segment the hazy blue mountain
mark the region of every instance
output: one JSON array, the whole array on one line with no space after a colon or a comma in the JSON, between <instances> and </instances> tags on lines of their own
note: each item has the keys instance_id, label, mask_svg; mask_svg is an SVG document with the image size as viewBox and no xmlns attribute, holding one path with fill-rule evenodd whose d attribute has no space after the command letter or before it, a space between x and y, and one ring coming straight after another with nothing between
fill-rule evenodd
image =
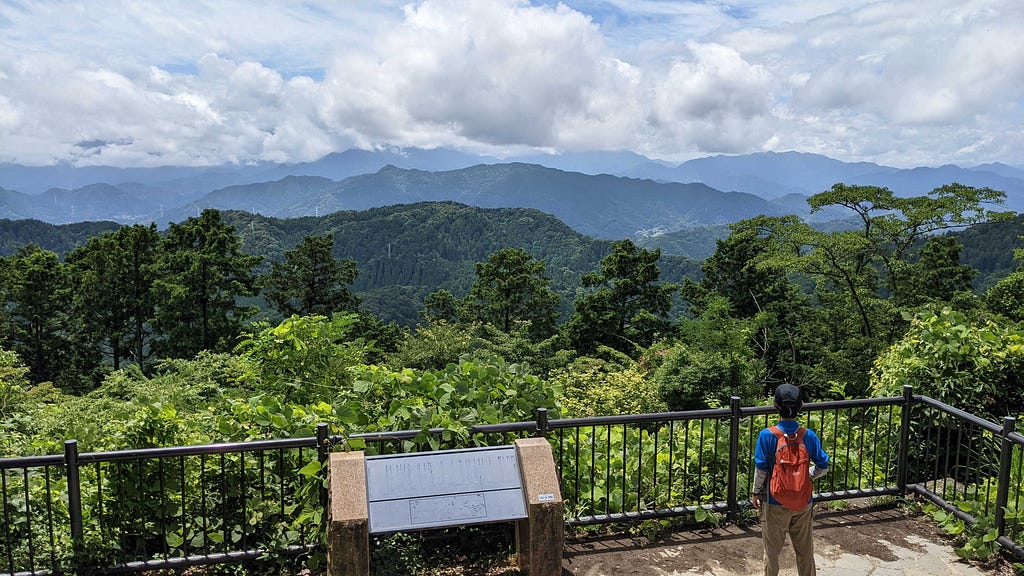
<instances>
[{"instance_id":1,"label":"hazy blue mountain","mask_svg":"<svg viewBox=\"0 0 1024 576\"><path fill-rule=\"evenodd\" d=\"M937 168L923 167L882 174L866 174L848 183L882 186L890 189L902 196L923 195L938 187L955 182L976 187L986 187L1007 192L1006 208L1019 212L1024 210L1024 178L1007 177L993 172L963 169L954 165L947 165Z\"/></svg>"},{"instance_id":2,"label":"hazy blue mountain","mask_svg":"<svg viewBox=\"0 0 1024 576\"><path fill-rule=\"evenodd\" d=\"M290 176L317 176L337 180L342 180L348 177L376 172L388 165L409 169L416 169L430 171L444 171L460 169L484 163L495 163L500 161L492 157L465 153L447 149L423 149L410 148L404 149L371 151L361 150L349 150L338 153L333 153L313 162L275 166L262 172L263 181L275 180Z\"/></svg>"},{"instance_id":3,"label":"hazy blue mountain","mask_svg":"<svg viewBox=\"0 0 1024 576\"><path fill-rule=\"evenodd\" d=\"M309 216L343 210L365 210L374 207L432 201L452 201L483 208L534 208L553 215L577 231L597 238L614 239L643 236L698 226L727 223L760 214L781 215L780 208L756 196L739 193L724 193L701 184L659 183L653 181L561 171L536 165L514 163L475 166L470 168L444 172L409 170L388 166L373 174L356 176L331 184L321 179L291 177L274 182L217 190L186 208L184 216L206 207L246 210L283 217Z\"/></svg>"},{"instance_id":4,"label":"hazy blue mountain","mask_svg":"<svg viewBox=\"0 0 1024 576\"><path fill-rule=\"evenodd\" d=\"M1016 167L997 162L979 165L971 168L972 171L989 172L1005 177L1009 178L1024 179L1024 167Z\"/></svg>"},{"instance_id":5,"label":"hazy blue mountain","mask_svg":"<svg viewBox=\"0 0 1024 576\"><path fill-rule=\"evenodd\" d=\"M217 188L233 184L262 181L259 175L265 168L258 165L229 165L210 167L177 167L121 168L96 166L74 167L66 165L44 166L39 167L0 163L0 186L29 194L38 194L53 188L72 190L98 183L115 185L132 184L141 184L170 191L177 194L198 190L203 194Z\"/></svg>"},{"instance_id":6,"label":"hazy blue mountain","mask_svg":"<svg viewBox=\"0 0 1024 576\"><path fill-rule=\"evenodd\" d=\"M792 152L779 153L767 152L736 156L721 155L690 160L672 168L657 168L650 164L632 171L628 175L654 177L660 180L680 182L701 182L720 190L746 192L770 199L789 194L811 195L830 187L837 182L848 182L852 179L868 173L880 173L899 170L867 162L847 163L820 155Z\"/></svg>"},{"instance_id":7,"label":"hazy blue mountain","mask_svg":"<svg viewBox=\"0 0 1024 576\"><path fill-rule=\"evenodd\" d=\"M766 214L795 213L818 223L844 216L827 212L807 215L806 198L839 182L885 186L902 195L918 195L952 182L1004 190L1008 195L1007 208L1024 212L1024 168L994 163L965 168L950 165L933 168L898 169L871 163L846 163L820 155L789 152L699 158L675 166L629 152L584 152L520 156L529 163L510 162L452 150L408 148L371 151L351 150L326 156L314 162L287 165L267 163L205 167L120 168L54 166L37 168L0 163L0 217L34 218L50 222L68 222L95 219L122 222L177 222L208 206L243 210L284 217L318 214L405 202L452 200L480 206L534 207L555 214L581 231L605 238L628 236L639 238L698 226L728 223L749 216L752 210L763 210ZM668 183L699 185L692 188L672 188ZM739 192L741 196L722 196L720 192Z\"/></svg>"},{"instance_id":8,"label":"hazy blue mountain","mask_svg":"<svg viewBox=\"0 0 1024 576\"><path fill-rule=\"evenodd\" d=\"M987 164L969 169L953 165L899 169L866 162L846 163L820 155L791 152L779 153L767 152L734 156L715 156L687 161L674 168L647 164L628 171L627 175L650 177L662 181L687 182L701 182L719 190L744 192L792 206L799 196L809 196L827 189L837 182L887 187L902 196L923 195L943 185L955 182L977 187L987 187L1007 192L1007 209L1024 212L1024 170L1003 164ZM820 215L817 220L830 220L832 215Z\"/></svg>"},{"instance_id":9,"label":"hazy blue mountain","mask_svg":"<svg viewBox=\"0 0 1024 576\"><path fill-rule=\"evenodd\" d=\"M650 166L652 171L664 167L672 167L671 163L653 160L642 155L631 152L613 151L593 151L591 152L567 152L560 154L541 154L518 156L507 160L516 162L536 164L565 171L596 175L603 174L626 176L630 175L633 171L637 171L636 178L653 178L644 172L641 167Z\"/></svg>"}]
</instances>

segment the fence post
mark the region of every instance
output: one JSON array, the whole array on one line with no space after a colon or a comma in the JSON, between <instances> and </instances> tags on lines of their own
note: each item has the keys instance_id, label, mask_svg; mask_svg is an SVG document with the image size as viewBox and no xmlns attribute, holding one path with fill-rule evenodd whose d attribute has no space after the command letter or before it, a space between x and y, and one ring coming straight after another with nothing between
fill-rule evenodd
<instances>
[{"instance_id":1,"label":"fence post","mask_svg":"<svg viewBox=\"0 0 1024 576\"><path fill-rule=\"evenodd\" d=\"M330 449L328 438L329 439L328 424L324 423L318 423L316 432L318 460L323 471L328 460ZM328 505L328 489L325 482L321 482L320 491L320 504L325 510ZM323 517L326 518L326 512Z\"/></svg>"},{"instance_id":2,"label":"fence post","mask_svg":"<svg viewBox=\"0 0 1024 576\"><path fill-rule=\"evenodd\" d=\"M1013 444L1008 436L1015 430L1015 417L1006 415L1003 419L1001 434L1001 448L995 508L995 527L999 536L1005 535L1005 510L1008 500L1012 450Z\"/></svg>"},{"instance_id":3,"label":"fence post","mask_svg":"<svg viewBox=\"0 0 1024 576\"><path fill-rule=\"evenodd\" d=\"M737 395L730 398L731 419L730 420L730 452L729 473L727 491L727 501L729 513L734 520L737 517L739 509L738 504L738 485L739 433L741 412L740 407L740 399Z\"/></svg>"},{"instance_id":4,"label":"fence post","mask_svg":"<svg viewBox=\"0 0 1024 576\"><path fill-rule=\"evenodd\" d=\"M73 550L74 565L78 572L84 540L83 517L82 512L80 479L77 440L65 440L64 447L64 455L68 488L68 503Z\"/></svg>"},{"instance_id":5,"label":"fence post","mask_svg":"<svg viewBox=\"0 0 1024 576\"><path fill-rule=\"evenodd\" d=\"M548 427L547 408L537 408L535 413L537 426L535 434L535 437L540 437L547 438Z\"/></svg>"},{"instance_id":6,"label":"fence post","mask_svg":"<svg viewBox=\"0 0 1024 576\"><path fill-rule=\"evenodd\" d=\"M911 423L911 413L913 402L913 388L910 384L903 387L903 398L901 414L901 422L897 462L897 482L901 495L906 496L907 492L908 479L907 458L908 460L909 438Z\"/></svg>"}]
</instances>

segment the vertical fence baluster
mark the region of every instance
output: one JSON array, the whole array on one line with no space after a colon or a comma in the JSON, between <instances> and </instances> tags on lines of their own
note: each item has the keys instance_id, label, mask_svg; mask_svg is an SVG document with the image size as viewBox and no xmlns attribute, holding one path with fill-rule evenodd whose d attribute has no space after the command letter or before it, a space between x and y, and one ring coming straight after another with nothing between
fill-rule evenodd
<instances>
[{"instance_id":1,"label":"vertical fence baluster","mask_svg":"<svg viewBox=\"0 0 1024 576\"><path fill-rule=\"evenodd\" d=\"M626 508L626 489L627 467L627 433L628 425L624 423L621 428L622 432L622 446L623 450L622 457L622 471L621 482L620 505L620 512L625 512Z\"/></svg>"},{"instance_id":2,"label":"vertical fence baluster","mask_svg":"<svg viewBox=\"0 0 1024 576\"><path fill-rule=\"evenodd\" d=\"M157 462L158 466L158 481L159 493L157 497L160 504L158 514L159 518L160 528L163 538L162 546L164 559L166 560L168 556L167 530L167 515L163 501L166 493L164 475L164 461L161 457ZM185 538L186 534L183 532L181 537Z\"/></svg>"},{"instance_id":3,"label":"vertical fence baluster","mask_svg":"<svg viewBox=\"0 0 1024 576\"><path fill-rule=\"evenodd\" d=\"M983 465L982 454L976 454L974 450L974 441L973 426L970 427L972 433L968 434L967 451L967 464L966 469L969 473L971 469L971 460L973 456L977 456L977 459L979 467ZM964 488L964 498L967 499L969 485L967 481L968 477L965 477Z\"/></svg>"},{"instance_id":4,"label":"vertical fence baluster","mask_svg":"<svg viewBox=\"0 0 1024 576\"><path fill-rule=\"evenodd\" d=\"M689 463L690 420L683 420L682 423L684 427L683 465L683 491L682 504L685 505L687 500L688 492L688 488L690 485L690 474L688 473Z\"/></svg>"},{"instance_id":5,"label":"vertical fence baluster","mask_svg":"<svg viewBox=\"0 0 1024 576\"><path fill-rule=\"evenodd\" d=\"M30 496L28 467L22 468L22 477L25 507L25 524L27 535L28 558L30 569L35 571L35 553L34 536L32 528L32 506Z\"/></svg>"},{"instance_id":6,"label":"vertical fence baluster","mask_svg":"<svg viewBox=\"0 0 1024 576\"><path fill-rule=\"evenodd\" d=\"M66 477L68 485L68 503L71 534L72 538L74 565L77 571L80 567L80 562L84 537L81 498L80 473L78 459L78 446L76 440L68 440L64 442L65 451L64 455L66 470Z\"/></svg>"},{"instance_id":7,"label":"vertical fence baluster","mask_svg":"<svg viewBox=\"0 0 1024 576\"><path fill-rule=\"evenodd\" d=\"M736 518L739 510L738 505L738 494L737 483L739 452L739 434L741 410L740 409L740 398L737 396L731 396L730 401L731 416L730 421L729 473L727 491L727 501L729 513L732 518Z\"/></svg>"},{"instance_id":8,"label":"vertical fence baluster","mask_svg":"<svg viewBox=\"0 0 1024 576\"><path fill-rule=\"evenodd\" d=\"M935 436L933 452L928 455L933 460L932 465L933 470L930 478L925 478L924 484L927 486L930 480L931 484L930 491L937 492L937 480L939 473L939 447L942 430L935 426ZM970 436L968 439L969 444L968 449L968 460L969 462L971 452L970 445ZM931 445L931 427L929 427L928 444Z\"/></svg>"},{"instance_id":9,"label":"vertical fence baluster","mask_svg":"<svg viewBox=\"0 0 1024 576\"><path fill-rule=\"evenodd\" d=\"M259 476L260 480L259 503L261 509L265 510L267 509L265 501L266 499L266 486L265 451L261 449L258 453Z\"/></svg>"},{"instance_id":10,"label":"vertical fence baluster","mask_svg":"<svg viewBox=\"0 0 1024 576\"><path fill-rule=\"evenodd\" d=\"M58 569L55 551L56 545L52 509L52 492L50 466L44 466L47 518L47 522L50 552L50 564L52 570L57 571Z\"/></svg>"},{"instance_id":11,"label":"vertical fence baluster","mask_svg":"<svg viewBox=\"0 0 1024 576\"><path fill-rule=\"evenodd\" d=\"M222 528L223 544L222 551L227 553L230 540L228 509L228 503L226 479L226 470L225 453L220 453L220 479Z\"/></svg>"},{"instance_id":12,"label":"vertical fence baluster","mask_svg":"<svg viewBox=\"0 0 1024 576\"><path fill-rule=\"evenodd\" d=\"M97 494L98 528L100 537L106 540L109 534L110 530L106 517L105 511L103 485L102 466L100 462L95 463L97 490Z\"/></svg>"},{"instance_id":13,"label":"vertical fence baluster","mask_svg":"<svg viewBox=\"0 0 1024 576\"><path fill-rule=\"evenodd\" d=\"M328 460L330 449L328 424L324 423L317 424L316 434L317 440L318 459L321 469L320 479L324 479L326 476L325 466ZM325 482L321 482L319 489L319 499L320 505L324 512L321 517L325 526L327 517L326 511L328 504L328 489Z\"/></svg>"},{"instance_id":14,"label":"vertical fence baluster","mask_svg":"<svg viewBox=\"0 0 1024 576\"><path fill-rule=\"evenodd\" d=\"M559 486L560 490L565 494L564 463L564 436L565 428L559 428L557 433L558 437L558 454L556 464ZM576 500L574 496L573 504L575 504Z\"/></svg>"},{"instance_id":15,"label":"vertical fence baluster","mask_svg":"<svg viewBox=\"0 0 1024 576\"><path fill-rule=\"evenodd\" d=\"M864 423L866 412L862 412L858 427L860 430L860 434L857 458L857 489L863 488L864 452L864 430L865 428Z\"/></svg>"},{"instance_id":16,"label":"vertical fence baluster","mask_svg":"<svg viewBox=\"0 0 1024 576\"><path fill-rule=\"evenodd\" d=\"M247 532L248 520L247 516L248 512L247 507L247 487L245 467L245 450L239 452L240 499L241 503L240 528L241 536L241 548L247 549ZM323 492L323 488L321 488L321 499ZM324 518L327 518L325 513Z\"/></svg>"},{"instance_id":17,"label":"vertical fence baluster","mask_svg":"<svg viewBox=\"0 0 1024 576\"><path fill-rule=\"evenodd\" d=\"M590 442L591 446L590 475L590 499L592 511L592 515L597 513L595 498L595 479L596 443L596 426L592 426L591 429Z\"/></svg>"},{"instance_id":18,"label":"vertical fence baluster","mask_svg":"<svg viewBox=\"0 0 1024 576\"><path fill-rule=\"evenodd\" d=\"M892 438L894 426L893 423L893 405L888 405L888 414L886 420L886 427L885 464L883 469L885 472L885 478L884 482L887 486L891 478L890 474L892 470L892 459L893 447ZM900 488L901 492L904 489Z\"/></svg>"},{"instance_id":19,"label":"vertical fence baluster","mask_svg":"<svg viewBox=\"0 0 1024 576\"><path fill-rule=\"evenodd\" d=\"M580 431L579 427L575 427L574 440L574 484L573 493L578 503L580 499L580 472L579 465Z\"/></svg>"},{"instance_id":20,"label":"vertical fence baluster","mask_svg":"<svg viewBox=\"0 0 1024 576\"><path fill-rule=\"evenodd\" d=\"M848 462L843 462L840 454L841 448L839 443L840 439L838 432L839 426L840 414L841 410L837 408L827 413L832 419L833 432L831 433L833 445L830 454L837 464L842 463L842 466L836 466L840 468L848 469ZM835 492L841 489L839 470L837 469L829 474L830 491ZM824 430L825 426L824 421L826 417L826 411L822 411L822 416L823 420L822 427ZM845 469L843 473L845 476Z\"/></svg>"},{"instance_id":21,"label":"vertical fence baluster","mask_svg":"<svg viewBox=\"0 0 1024 576\"><path fill-rule=\"evenodd\" d=\"M911 423L911 414L913 403L913 388L906 384L903 388L903 399L901 411L901 421L897 465L897 481L898 487L902 495L906 495L908 483L908 462L909 438Z\"/></svg>"},{"instance_id":22,"label":"vertical fence baluster","mask_svg":"<svg viewBox=\"0 0 1024 576\"><path fill-rule=\"evenodd\" d=\"M1015 486L1014 495L1015 493L1014 507L1015 511L1019 511L1021 491L1022 473L1024 473L1024 454L1020 454L1017 459L1018 466L1017 467ZM1018 446L1018 450L1020 450L1020 446Z\"/></svg>"},{"instance_id":23,"label":"vertical fence baluster","mask_svg":"<svg viewBox=\"0 0 1024 576\"><path fill-rule=\"evenodd\" d=\"M606 426L606 449L605 453L606 461L606 474L604 486L605 490L605 513L606 515L610 514L611 486L611 465L612 461L611 448L612 444L611 443L612 427L610 424Z\"/></svg>"},{"instance_id":24,"label":"vertical fence baluster","mask_svg":"<svg viewBox=\"0 0 1024 576\"><path fill-rule=\"evenodd\" d=\"M950 452L953 452L950 444L954 441L953 435L949 434L946 438L944 453L943 471L941 475L942 477L942 497L945 499L951 499L948 494L948 490L947 486L951 470L950 461ZM957 432L959 435L959 427L957 427ZM955 491L955 480L954 482L954 493ZM959 445L959 441L957 441L957 445Z\"/></svg>"},{"instance_id":25,"label":"vertical fence baluster","mask_svg":"<svg viewBox=\"0 0 1024 576\"><path fill-rule=\"evenodd\" d=\"M700 427L698 447L698 471L696 501L698 505L702 499L704 492L704 474L703 476L704 469L703 465L704 459L705 433L705 419L700 419Z\"/></svg>"},{"instance_id":26,"label":"vertical fence baluster","mask_svg":"<svg viewBox=\"0 0 1024 576\"><path fill-rule=\"evenodd\" d=\"M659 452L659 432L661 425L660 423L655 423L653 431L653 447L652 470L652 487L654 508L657 509L660 507L659 500L658 472Z\"/></svg>"},{"instance_id":27,"label":"vertical fence baluster","mask_svg":"<svg viewBox=\"0 0 1024 576\"><path fill-rule=\"evenodd\" d=\"M200 481L199 485L200 495L200 507L202 515L203 545L203 551L208 554L211 549L208 540L209 531L208 528L208 523L206 477L206 453L200 454Z\"/></svg>"},{"instance_id":28,"label":"vertical fence baluster","mask_svg":"<svg viewBox=\"0 0 1024 576\"><path fill-rule=\"evenodd\" d=\"M283 449L278 449L278 469L280 505L279 512L283 522L285 515L285 507L286 509L285 497L284 462L285 458Z\"/></svg>"},{"instance_id":29,"label":"vertical fence baluster","mask_svg":"<svg viewBox=\"0 0 1024 576\"><path fill-rule=\"evenodd\" d=\"M8 573L12 574L15 573L15 568L13 552L13 541L10 531L11 524L9 514L9 508L6 504L8 500L7 473L7 469L0 469L0 494L3 498L4 538L4 543L7 554L8 566Z\"/></svg>"},{"instance_id":30,"label":"vertical fence baluster","mask_svg":"<svg viewBox=\"0 0 1024 576\"><path fill-rule=\"evenodd\" d=\"M1015 425L1015 417L1008 416L1003 418L1003 424L1001 432L1001 446L999 464L999 470L994 524L999 536L1005 535L1005 509L1008 501L1011 459L1013 444L1009 437L1010 433L1014 431Z\"/></svg>"},{"instance_id":31,"label":"vertical fence baluster","mask_svg":"<svg viewBox=\"0 0 1024 576\"><path fill-rule=\"evenodd\" d=\"M643 424L637 424L638 436L637 459L637 492L636 511L639 512L643 509L642 504L643 466Z\"/></svg>"},{"instance_id":32,"label":"vertical fence baluster","mask_svg":"<svg viewBox=\"0 0 1024 576\"><path fill-rule=\"evenodd\" d=\"M675 420L670 420L668 433L669 437L668 444L668 448L669 452L668 457L668 494L667 507L674 507L673 484L673 472L674 464L675 442L675 433L674 428Z\"/></svg>"},{"instance_id":33,"label":"vertical fence baluster","mask_svg":"<svg viewBox=\"0 0 1024 576\"><path fill-rule=\"evenodd\" d=\"M871 461L870 488L874 488L876 485L876 477L879 436L878 432L880 415L881 409L879 408L874 410L874 417L873 421L874 425L872 438L874 438L874 443L872 447Z\"/></svg>"}]
</instances>

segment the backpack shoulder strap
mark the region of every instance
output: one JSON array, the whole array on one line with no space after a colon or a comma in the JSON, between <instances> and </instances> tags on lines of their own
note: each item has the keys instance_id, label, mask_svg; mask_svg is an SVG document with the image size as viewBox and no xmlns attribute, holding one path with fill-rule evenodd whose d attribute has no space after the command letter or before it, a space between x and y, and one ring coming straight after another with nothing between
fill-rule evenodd
<instances>
[{"instance_id":1,"label":"backpack shoulder strap","mask_svg":"<svg viewBox=\"0 0 1024 576\"><path fill-rule=\"evenodd\" d=\"M785 433L776 425L768 428L778 439L782 439L785 437Z\"/></svg>"},{"instance_id":2,"label":"backpack shoulder strap","mask_svg":"<svg viewBox=\"0 0 1024 576\"><path fill-rule=\"evenodd\" d=\"M795 436L797 440L803 440L807 430L804 426L799 426L795 433Z\"/></svg>"}]
</instances>

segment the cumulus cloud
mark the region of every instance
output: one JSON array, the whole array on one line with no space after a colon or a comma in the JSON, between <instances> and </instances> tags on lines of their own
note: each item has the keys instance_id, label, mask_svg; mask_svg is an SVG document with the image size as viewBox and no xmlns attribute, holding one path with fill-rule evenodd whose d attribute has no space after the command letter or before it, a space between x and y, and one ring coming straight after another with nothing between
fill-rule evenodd
<instances>
[{"instance_id":1,"label":"cumulus cloud","mask_svg":"<svg viewBox=\"0 0 1024 576\"><path fill-rule=\"evenodd\" d=\"M561 5L553 9L516 2L471 1L467 2L428 2L405 8L405 22L382 37L375 52L341 54L326 76L332 98L326 119L339 126L360 125L360 132L371 138L393 139L419 146L440 139L450 142L469 141L490 145L560 146L593 129L577 128L577 121L606 127L613 131L634 97L635 76L629 65L615 59L608 51L598 29L587 16Z\"/></svg>"},{"instance_id":2,"label":"cumulus cloud","mask_svg":"<svg viewBox=\"0 0 1024 576\"><path fill-rule=\"evenodd\" d=\"M238 0L76 3L57 1L0 3L0 162L141 165L312 160L335 150L384 146L455 147L474 151L628 149L659 158L678 159L707 154L789 149L901 165L1002 161L1021 164L1024 118L1024 46L1024 5L1017 0L932 0L928 2L820 0L738 0L731 2L619 0L547 2L519 0L357 0L341 3L242 2Z\"/></svg>"},{"instance_id":3,"label":"cumulus cloud","mask_svg":"<svg viewBox=\"0 0 1024 576\"><path fill-rule=\"evenodd\" d=\"M680 144L687 144L696 150L708 152L746 152L750 142L765 138L763 119L771 113L771 76L764 67L746 62L736 50L719 44L699 44L692 42L688 46L689 58L676 62L656 88L655 120L669 137L675 137Z\"/></svg>"}]
</instances>

